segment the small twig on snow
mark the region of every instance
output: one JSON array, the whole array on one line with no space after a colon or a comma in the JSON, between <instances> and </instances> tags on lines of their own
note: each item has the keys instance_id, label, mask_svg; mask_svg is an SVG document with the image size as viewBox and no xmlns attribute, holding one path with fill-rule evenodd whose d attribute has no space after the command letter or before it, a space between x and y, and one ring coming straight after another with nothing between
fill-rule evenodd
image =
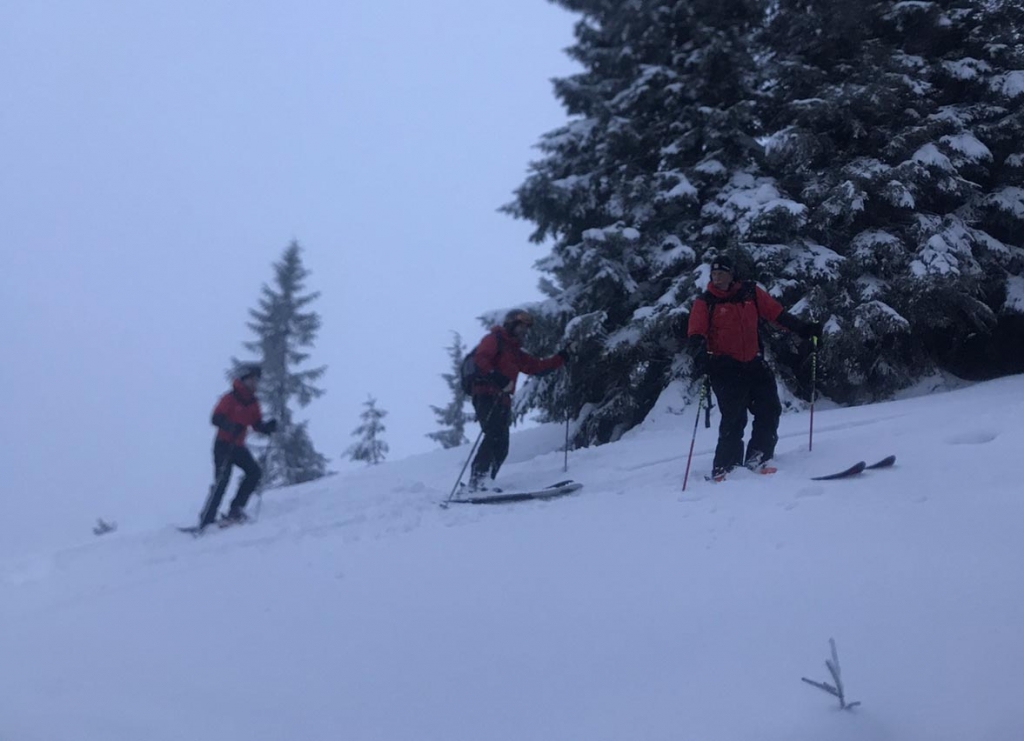
<instances>
[{"instance_id":1,"label":"small twig on snow","mask_svg":"<svg viewBox=\"0 0 1024 741\"><path fill-rule=\"evenodd\" d=\"M92 529L94 534L98 536L117 530L117 523L115 522L108 523L101 518L97 518L97 524Z\"/></svg>"},{"instance_id":2,"label":"small twig on snow","mask_svg":"<svg viewBox=\"0 0 1024 741\"><path fill-rule=\"evenodd\" d=\"M841 709L846 710L851 709L861 704L860 701L846 702L839 661L835 641L830 637L831 659L826 659L826 665L830 673L835 684L830 684L826 682L820 682L803 677L800 679L805 683L818 688L834 696L839 700Z\"/></svg>"}]
</instances>

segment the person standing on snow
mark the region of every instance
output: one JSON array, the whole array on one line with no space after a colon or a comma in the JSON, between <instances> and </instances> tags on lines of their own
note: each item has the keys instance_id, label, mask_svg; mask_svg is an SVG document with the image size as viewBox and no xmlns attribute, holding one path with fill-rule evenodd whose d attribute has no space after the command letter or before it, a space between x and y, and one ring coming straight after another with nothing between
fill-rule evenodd
<instances>
[{"instance_id":1,"label":"person standing on snow","mask_svg":"<svg viewBox=\"0 0 1024 741\"><path fill-rule=\"evenodd\" d=\"M248 499L257 486L262 475L260 467L245 444L247 428L251 427L259 433L270 435L276 430L277 424L273 419L264 421L256 394L256 390L261 376L261 368L257 365L243 366L232 386L232 390L221 398L213 411L211 423L218 428L213 449L215 481L200 517L200 529L214 523L222 499L229 483L231 468L238 465L245 474L224 520L236 522L244 521L247 517L243 512Z\"/></svg>"},{"instance_id":2,"label":"person standing on snow","mask_svg":"<svg viewBox=\"0 0 1024 741\"><path fill-rule=\"evenodd\" d=\"M694 302L689 316L688 331L691 346L695 351L695 370L700 375L707 375L719 406L721 418L712 475L715 480L722 480L731 469L742 464L753 470L763 467L774 456L781 408L775 377L764 359L758 332L760 320L772 322L807 339L822 337L822 324L801 320L783 309L782 305L752 281L736 281L732 260L725 255L712 260L709 285ZM743 441L748 409L753 415L751 436L744 455Z\"/></svg>"},{"instance_id":3,"label":"person standing on snow","mask_svg":"<svg viewBox=\"0 0 1024 741\"><path fill-rule=\"evenodd\" d=\"M539 359L526 353L521 346L533 322L532 316L522 309L507 312L502 325L493 327L474 350L474 359L478 372L477 378L472 387L472 403L483 432L483 438L472 464L469 488L474 491L484 487L484 480L488 473L493 480L508 454L511 419L511 396L515 390L518 374L542 375L562 367L568 359L570 350L566 348L551 357Z\"/></svg>"}]
</instances>

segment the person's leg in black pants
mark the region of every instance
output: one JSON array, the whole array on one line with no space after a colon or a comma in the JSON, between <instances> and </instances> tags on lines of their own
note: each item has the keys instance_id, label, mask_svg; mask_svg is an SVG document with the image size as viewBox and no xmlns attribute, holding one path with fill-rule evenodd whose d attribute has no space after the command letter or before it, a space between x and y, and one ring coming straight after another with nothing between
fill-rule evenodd
<instances>
[{"instance_id":1,"label":"person's leg in black pants","mask_svg":"<svg viewBox=\"0 0 1024 741\"><path fill-rule=\"evenodd\" d=\"M751 376L749 409L753 417L751 437L747 449L745 463L763 463L773 458L778 438L778 427L782 409L775 378L767 364L761 361L758 367L752 370Z\"/></svg>"},{"instance_id":2,"label":"person's leg in black pants","mask_svg":"<svg viewBox=\"0 0 1024 741\"><path fill-rule=\"evenodd\" d=\"M494 478L508 454L509 440L510 408L497 396L481 394L473 397L474 410L483 431L483 437L471 468L471 485L479 484L485 476L489 475Z\"/></svg>"},{"instance_id":3,"label":"person's leg in black pants","mask_svg":"<svg viewBox=\"0 0 1024 741\"><path fill-rule=\"evenodd\" d=\"M214 483L200 517L200 526L204 527L213 523L230 480L233 457L234 446L219 439L215 441L213 450L214 468Z\"/></svg>"},{"instance_id":4,"label":"person's leg in black pants","mask_svg":"<svg viewBox=\"0 0 1024 741\"><path fill-rule=\"evenodd\" d=\"M711 371L710 378L721 416L718 441L713 464L713 476L722 475L743 462L743 436L747 421L747 411L749 392L749 381L745 373L731 364L724 368Z\"/></svg>"},{"instance_id":5,"label":"person's leg in black pants","mask_svg":"<svg viewBox=\"0 0 1024 741\"><path fill-rule=\"evenodd\" d=\"M243 447L234 449L233 463L241 468L245 474L236 494L230 505L229 516L236 516L243 511L251 494L256 488L262 476L262 471L248 448Z\"/></svg>"}]
</instances>

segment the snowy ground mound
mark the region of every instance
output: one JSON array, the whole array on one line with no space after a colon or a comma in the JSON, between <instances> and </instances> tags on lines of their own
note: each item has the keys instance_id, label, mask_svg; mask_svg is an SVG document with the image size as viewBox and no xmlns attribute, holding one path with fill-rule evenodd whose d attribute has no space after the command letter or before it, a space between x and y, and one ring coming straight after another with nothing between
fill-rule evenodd
<instances>
[{"instance_id":1,"label":"snowy ground mound","mask_svg":"<svg viewBox=\"0 0 1024 741\"><path fill-rule=\"evenodd\" d=\"M1020 698L1024 615L1024 515L1017 459L1023 447L1024 378L1015 377L946 393L816 414L814 452L807 452L807 414L783 416L776 476L739 475L723 484L706 483L715 434L700 427L689 491L679 491L695 412L662 402L645 424L615 444L570 453L568 475L586 484L578 494L547 502L440 508L469 449L442 451L266 495L259 522L194 539L168 527L150 532L117 531L85 547L0 561L0 741L330 740L604 741L641 740L908 741L1024 739ZM513 434L511 459L499 478L507 489L563 480L562 427L548 426ZM851 712L799 678L830 679L823 662L835 637L849 699L863 702ZM810 477L896 453L896 467L837 482L814 482Z\"/></svg>"}]
</instances>

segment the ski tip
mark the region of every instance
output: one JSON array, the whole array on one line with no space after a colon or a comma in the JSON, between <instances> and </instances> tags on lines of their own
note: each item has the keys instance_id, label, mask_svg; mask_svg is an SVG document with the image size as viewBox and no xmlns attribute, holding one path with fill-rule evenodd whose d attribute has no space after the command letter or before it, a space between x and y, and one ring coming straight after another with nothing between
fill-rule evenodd
<instances>
[{"instance_id":1,"label":"ski tip","mask_svg":"<svg viewBox=\"0 0 1024 741\"><path fill-rule=\"evenodd\" d=\"M890 455L877 462L870 465L866 466L867 469L875 469L889 467L895 464L896 460L896 455Z\"/></svg>"},{"instance_id":2,"label":"ski tip","mask_svg":"<svg viewBox=\"0 0 1024 741\"><path fill-rule=\"evenodd\" d=\"M867 465L865 461L860 461L847 469L835 473L822 476L812 477L811 480L817 480L821 481L826 480L833 480L842 479L854 476L861 473L866 469Z\"/></svg>"},{"instance_id":3,"label":"ski tip","mask_svg":"<svg viewBox=\"0 0 1024 741\"><path fill-rule=\"evenodd\" d=\"M576 483L571 478L567 480L561 481L548 486L549 489L564 487Z\"/></svg>"}]
</instances>

